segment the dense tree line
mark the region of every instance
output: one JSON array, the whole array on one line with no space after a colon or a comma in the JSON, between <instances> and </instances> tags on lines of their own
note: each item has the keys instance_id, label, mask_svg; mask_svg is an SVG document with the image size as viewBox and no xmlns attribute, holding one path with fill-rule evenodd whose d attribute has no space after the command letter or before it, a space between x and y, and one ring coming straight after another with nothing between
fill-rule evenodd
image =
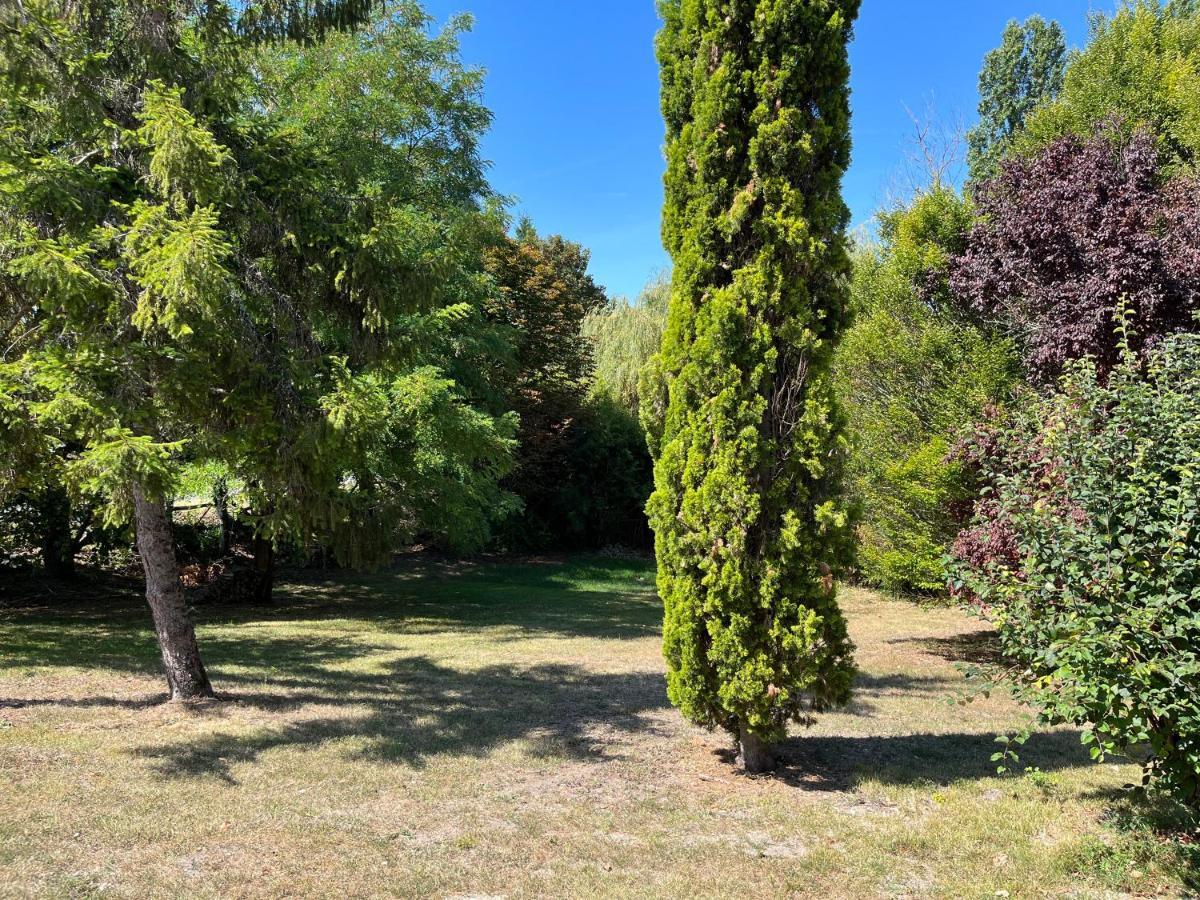
<instances>
[{"instance_id":1,"label":"dense tree line","mask_svg":"<svg viewBox=\"0 0 1200 900\"><path fill-rule=\"evenodd\" d=\"M853 276L854 322L839 352L836 369L854 440L849 486L859 511L858 577L894 590L956 597L997 624L1006 657L997 679L1036 706L1047 723L1081 725L1096 757L1150 747L1146 776L1194 806L1199 795L1191 627L1200 575L1193 524L1195 435L1197 298L1200 200L1194 173L1200 68L1200 12L1194 3L1130 0L1109 16L1095 16L1089 45L1065 57L1061 29L1039 19L1010 25L980 74L980 125L969 135L970 180L962 193L936 179L903 206L881 216L878 242L858 249Z\"/></svg>"},{"instance_id":2,"label":"dense tree line","mask_svg":"<svg viewBox=\"0 0 1200 900\"><path fill-rule=\"evenodd\" d=\"M644 502L618 472L596 473L597 461L648 467L640 438L583 408L591 383L590 341L581 334L584 319L608 301L586 274L587 252L560 238L541 239L525 226L509 237L504 211L487 182L478 143L491 118L481 101L482 76L458 60L458 37L467 20L456 20L439 34L416 3L244 4L175 3L152 7L133 0L32 0L0 13L0 302L0 433L5 468L0 487L10 545L33 544L49 571L66 574L77 551L135 537L173 698L190 699L212 694L191 626L179 572L181 542L170 508L179 498L211 498L225 549L239 535L253 551L251 596L269 597L276 551L314 552L347 566L374 566L402 545L422 541L456 551L476 551L502 540L514 514L556 535L559 517L608 474L614 497L598 497L578 540L601 539L591 520L629 515ZM630 534L628 520L606 534Z\"/></svg>"}]
</instances>

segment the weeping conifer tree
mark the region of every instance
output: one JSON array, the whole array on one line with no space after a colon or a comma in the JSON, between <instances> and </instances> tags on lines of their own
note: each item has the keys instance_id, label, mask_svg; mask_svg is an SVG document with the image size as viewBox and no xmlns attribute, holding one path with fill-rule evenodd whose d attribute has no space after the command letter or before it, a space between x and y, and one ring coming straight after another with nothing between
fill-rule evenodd
<instances>
[{"instance_id":1,"label":"weeping conifer tree","mask_svg":"<svg viewBox=\"0 0 1200 900\"><path fill-rule=\"evenodd\" d=\"M24 485L32 461L61 452L63 477L79 494L104 498L108 523L133 523L171 699L190 701L213 696L180 580L168 501L180 491L184 466L212 466L244 484L246 515L259 543L329 547L344 565L370 565L406 541L431 534L457 547L483 544L489 523L512 504L497 483L509 470L516 420L483 412L453 378L455 346L468 340L490 290L481 252L501 231L475 147L489 116L478 100L478 76L457 63L456 27L432 37L427 16L409 0L269 0L229 3L200 0L29 0L0 6L0 454L16 453L17 464L0 464L0 494Z\"/></svg>"},{"instance_id":2,"label":"weeping conifer tree","mask_svg":"<svg viewBox=\"0 0 1200 900\"><path fill-rule=\"evenodd\" d=\"M775 767L772 745L785 738L788 722L809 722L813 712L848 700L853 676L852 647L836 601L834 579L850 548L847 514L839 495L846 444L830 386L830 359L846 320L848 260L845 235L849 215L839 191L850 155L847 45L860 0L662 0L659 9L665 24L658 40L668 157L663 237L675 263L668 327L654 371L664 399L662 418L648 429L656 463L656 490L648 508L656 535L670 698L691 720L708 727L727 729L739 741L743 768L757 772Z\"/></svg>"}]
</instances>

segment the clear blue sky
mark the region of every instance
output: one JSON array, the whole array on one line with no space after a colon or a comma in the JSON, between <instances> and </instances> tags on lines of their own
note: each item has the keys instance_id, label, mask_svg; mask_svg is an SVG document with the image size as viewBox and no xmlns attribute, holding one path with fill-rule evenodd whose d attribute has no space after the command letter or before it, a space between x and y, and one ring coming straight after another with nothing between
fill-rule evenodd
<instances>
[{"instance_id":1,"label":"clear blue sky","mask_svg":"<svg viewBox=\"0 0 1200 900\"><path fill-rule=\"evenodd\" d=\"M484 146L495 189L516 199L515 212L529 214L541 233L560 233L591 249L593 275L615 295L635 295L651 274L668 263L659 238L663 129L658 108L658 78L652 43L659 24L652 0L608 0L602 3L567 0L426 0L426 9L440 21L455 12L473 12L477 24L462 46L466 62L488 70L486 101L496 118ZM977 100L977 78L983 55L997 44L1006 21L1038 13L1061 21L1073 47L1086 42L1088 10L1110 11L1117 0L864 0L853 48L854 162L844 185L855 225L867 223L898 182L913 127L906 108L920 115L932 107L945 120L973 124Z\"/></svg>"}]
</instances>

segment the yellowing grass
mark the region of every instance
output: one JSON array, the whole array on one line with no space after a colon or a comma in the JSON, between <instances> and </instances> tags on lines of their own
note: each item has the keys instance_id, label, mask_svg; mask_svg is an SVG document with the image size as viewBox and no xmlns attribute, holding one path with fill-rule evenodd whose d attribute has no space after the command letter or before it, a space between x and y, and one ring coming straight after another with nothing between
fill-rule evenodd
<instances>
[{"instance_id":1,"label":"yellowing grass","mask_svg":"<svg viewBox=\"0 0 1200 900\"><path fill-rule=\"evenodd\" d=\"M131 593L96 603L0 611L0 704L18 700L20 708L0 708L0 896L187 896L824 897L1181 896L1192 878L1187 849L1154 835L1119 790L1139 774L1134 766L1091 765L1072 731L1038 735L1023 754L1034 775L1000 779L989 761L995 735L1024 721L1024 713L999 697L957 707L964 682L954 663L990 652L980 624L953 611L924 609L859 590L843 594L863 670L855 704L788 742L779 776L752 780L733 774L726 739L687 726L665 700L652 570L647 564L587 559L456 568L414 562L379 576L297 577L284 585L278 606L268 610L203 609L201 639L215 681L229 702L195 708L163 706L153 644L141 605Z\"/></svg>"}]
</instances>

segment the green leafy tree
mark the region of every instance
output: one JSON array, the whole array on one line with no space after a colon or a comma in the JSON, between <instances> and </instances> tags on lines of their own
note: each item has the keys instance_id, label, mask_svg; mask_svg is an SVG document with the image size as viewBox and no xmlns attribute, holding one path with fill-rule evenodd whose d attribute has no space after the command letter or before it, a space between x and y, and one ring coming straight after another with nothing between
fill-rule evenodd
<instances>
[{"instance_id":1,"label":"green leafy tree","mask_svg":"<svg viewBox=\"0 0 1200 900\"><path fill-rule=\"evenodd\" d=\"M980 123L968 134L968 165L972 182L987 179L996 173L999 162L1010 150L1015 136L1021 132L1028 117L1039 105L1056 97L1062 88L1067 52L1064 32L1058 23L1034 15L1023 24L1011 20L1005 29L1000 47L987 54L979 80L980 103L979 107Z\"/></svg>"},{"instance_id":2,"label":"green leafy tree","mask_svg":"<svg viewBox=\"0 0 1200 900\"><path fill-rule=\"evenodd\" d=\"M329 129L297 127L303 116L275 112L266 90L305 83L285 66L281 79L256 65L262 41L292 39L306 45L365 23L373 4L361 2L219 4L34 0L0 11L0 256L3 265L0 319L28 332L18 354L3 358L5 423L18 441L81 446L64 467L73 489L105 497L107 522L133 521L172 699L196 699L213 694L182 594L168 505L184 465L220 464L245 485L255 533L270 541L324 542L347 564L377 560L403 535L426 529L479 529L504 496L496 485L509 466L513 425L470 406L445 371L444 348L486 295L481 236L496 231L473 197L406 193L414 178L392 174L393 132L360 127L331 141ZM405 3L343 52L364 52L377 79L387 77L373 40L390 29L420 27L416 8ZM441 68L425 68L428 90L440 85ZM439 174L424 186L449 183Z\"/></svg>"},{"instance_id":3,"label":"green leafy tree","mask_svg":"<svg viewBox=\"0 0 1200 900\"><path fill-rule=\"evenodd\" d=\"M352 33L330 35L317 46L286 46L254 58L272 138L292 151L272 173L277 179L262 224L273 248L283 243L269 276L310 311L310 325L276 344L290 371L300 362L300 384L318 388L300 399L279 443L299 451L294 459L270 446L245 447L234 468L251 487L248 503L259 531L284 542L328 544L344 564L369 565L405 542L425 539L459 552L476 552L490 540L492 526L514 509L513 499L497 482L511 467L515 420L488 404L470 368L485 368L508 351L495 340L487 316L497 292L486 267L486 252L502 237L504 217L486 181L478 144L492 117L481 101L482 73L461 64L458 39L471 20L458 17L440 32L431 32L432 19L415 2L389 4L385 14ZM337 504L323 510L308 502L304 483L312 469L309 433L314 421L322 431L335 424L336 452L322 454L324 496L334 484L356 486L332 492Z\"/></svg>"},{"instance_id":4,"label":"green leafy tree","mask_svg":"<svg viewBox=\"0 0 1200 900\"><path fill-rule=\"evenodd\" d=\"M646 286L634 304L622 298L615 300L602 309L593 313L584 321L582 332L592 343L595 364L593 394L610 398L627 409L636 417L639 411L641 374L647 363L659 350L665 325L670 292L670 279L664 274Z\"/></svg>"},{"instance_id":5,"label":"green leafy tree","mask_svg":"<svg viewBox=\"0 0 1200 900\"><path fill-rule=\"evenodd\" d=\"M666 0L659 5L664 24L658 40L668 159L663 238L675 261L669 320L653 382L666 389L665 415L650 433L656 461L656 489L648 508L656 536L670 699L694 722L728 730L740 741L742 764L752 772L772 767L771 746L785 737L788 722L808 722L811 712L848 699L854 671L845 623L837 605L834 574L848 557L850 528L839 487L846 446L828 369L846 317L848 211L839 191L850 153L847 45L859 0L776 0L732 4L726 0Z\"/></svg>"},{"instance_id":6,"label":"green leafy tree","mask_svg":"<svg viewBox=\"0 0 1200 900\"><path fill-rule=\"evenodd\" d=\"M510 546L542 547L574 543L581 539L578 532L577 488L570 487L575 476L570 462L592 378L592 347L581 331L587 317L608 305L604 290L588 275L589 254L583 247L560 236L540 237L530 221L523 221L513 237L503 239L488 252L488 269L498 288L488 303L488 316L508 339L512 351L507 360L498 359L490 381L499 387L504 408L515 410L520 420L516 466L504 485L523 502L523 513L506 524L505 539Z\"/></svg>"},{"instance_id":7,"label":"green leafy tree","mask_svg":"<svg viewBox=\"0 0 1200 900\"><path fill-rule=\"evenodd\" d=\"M971 474L950 457L955 443L991 404L1003 402L1013 385L1018 365L1013 346L956 315L946 283L952 257L963 250L973 218L972 205L950 188L936 185L917 195L909 206L881 216L881 244L861 247L854 256L852 299L854 320L838 350L834 372L854 447L847 472L847 490L858 508L858 569L868 583L904 593L944 592L946 584L943 561L959 531L973 495Z\"/></svg>"},{"instance_id":8,"label":"green leafy tree","mask_svg":"<svg viewBox=\"0 0 1200 900\"><path fill-rule=\"evenodd\" d=\"M1088 139L1100 124L1111 120L1118 122L1128 138L1140 129L1149 129L1159 141L1159 150L1168 165L1193 167L1200 155L1200 12L1193 1L1126 0L1113 16L1094 15L1088 47L1071 57L1058 98L1029 116L1026 131L1017 142L1017 149L1024 154L1033 153L1067 134Z\"/></svg>"}]
</instances>

